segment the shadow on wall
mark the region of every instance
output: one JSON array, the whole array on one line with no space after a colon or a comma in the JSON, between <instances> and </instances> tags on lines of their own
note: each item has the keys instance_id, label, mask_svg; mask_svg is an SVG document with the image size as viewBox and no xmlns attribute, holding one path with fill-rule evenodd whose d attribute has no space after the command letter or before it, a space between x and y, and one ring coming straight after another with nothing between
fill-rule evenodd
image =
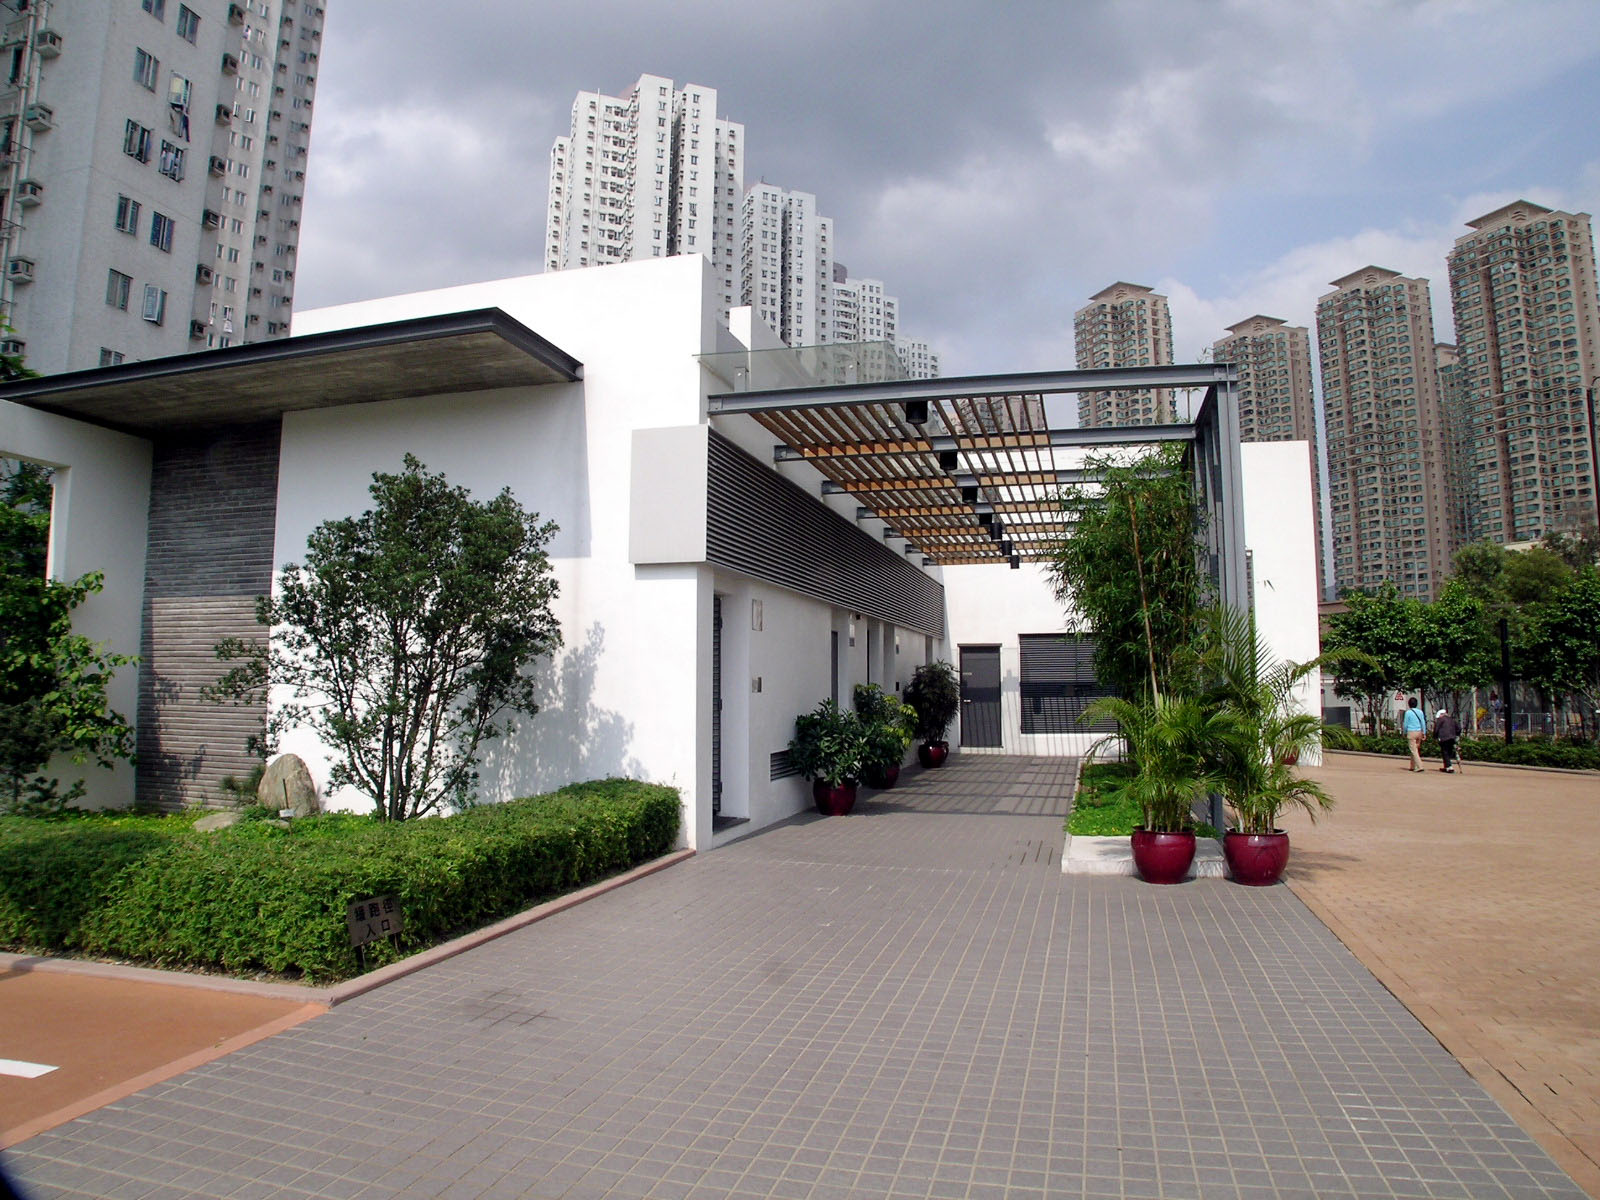
<instances>
[{"instance_id":1,"label":"shadow on wall","mask_svg":"<svg viewBox=\"0 0 1600 1200\"><path fill-rule=\"evenodd\" d=\"M552 790L569 783L616 776L642 777L644 764L628 753L633 737L633 724L615 711L599 708L593 702L596 673L606 644L604 626L597 622L589 626L581 645L540 666L539 713L523 721L515 733L490 743L482 757L482 799L494 802Z\"/></svg>"}]
</instances>

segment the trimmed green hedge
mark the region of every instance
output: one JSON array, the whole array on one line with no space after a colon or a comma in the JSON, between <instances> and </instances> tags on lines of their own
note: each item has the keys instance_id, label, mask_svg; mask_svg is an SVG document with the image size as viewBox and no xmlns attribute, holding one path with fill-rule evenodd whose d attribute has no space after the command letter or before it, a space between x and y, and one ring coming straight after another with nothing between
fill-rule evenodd
<instances>
[{"instance_id":1,"label":"trimmed green hedge","mask_svg":"<svg viewBox=\"0 0 1600 1200\"><path fill-rule=\"evenodd\" d=\"M553 794L473 809L452 817L394 824L342 813L297 820L288 829L250 820L211 834L194 833L187 818L85 817L56 821L0 817L0 945L11 950L80 952L166 965L270 972L322 981L354 976L360 969L344 923L349 901L393 893L401 904L405 927L397 948L380 941L365 948L369 969L666 853L678 835L681 800L673 788L618 780L571 785Z\"/></svg>"},{"instance_id":2,"label":"trimmed green hedge","mask_svg":"<svg viewBox=\"0 0 1600 1200\"><path fill-rule=\"evenodd\" d=\"M1502 738L1481 737L1457 741L1457 747L1462 760L1585 770L1600 770L1600 743L1561 741L1542 738L1518 739L1507 745ZM1338 748L1409 757L1406 739L1398 734L1352 735L1347 744ZM1424 739L1421 751L1424 757L1439 758L1439 744L1430 736Z\"/></svg>"}]
</instances>

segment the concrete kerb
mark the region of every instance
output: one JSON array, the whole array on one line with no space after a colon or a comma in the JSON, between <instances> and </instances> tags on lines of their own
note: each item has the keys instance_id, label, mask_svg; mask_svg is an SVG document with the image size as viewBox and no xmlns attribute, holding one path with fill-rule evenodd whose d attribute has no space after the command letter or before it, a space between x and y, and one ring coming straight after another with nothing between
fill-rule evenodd
<instances>
[{"instance_id":1,"label":"concrete kerb","mask_svg":"<svg viewBox=\"0 0 1600 1200\"><path fill-rule=\"evenodd\" d=\"M695 856L692 848L668 854L597 883L543 903L495 923L340 984L322 987L159 969L102 961L0 953L0 971L49 971L120 980L149 982L267 998L296 1000L329 1008L549 917Z\"/></svg>"}]
</instances>

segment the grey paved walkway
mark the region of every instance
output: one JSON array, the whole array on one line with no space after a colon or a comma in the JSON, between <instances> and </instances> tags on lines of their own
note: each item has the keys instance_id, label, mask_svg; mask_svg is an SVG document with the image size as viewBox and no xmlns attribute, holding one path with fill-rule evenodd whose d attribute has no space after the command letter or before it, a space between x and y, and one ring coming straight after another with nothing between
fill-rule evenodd
<instances>
[{"instance_id":1,"label":"grey paved walkway","mask_svg":"<svg viewBox=\"0 0 1600 1200\"><path fill-rule=\"evenodd\" d=\"M1581 1196L1549 1158L1285 888L1247 889L1212 880L1159 889L1128 879L1060 874L1061 814L1071 769L1057 761L965 757L943 771L919 774L849 818L803 819L700 857L382 989L278 1036L24 1143L10 1158L35 1197L956 1197Z\"/></svg>"}]
</instances>

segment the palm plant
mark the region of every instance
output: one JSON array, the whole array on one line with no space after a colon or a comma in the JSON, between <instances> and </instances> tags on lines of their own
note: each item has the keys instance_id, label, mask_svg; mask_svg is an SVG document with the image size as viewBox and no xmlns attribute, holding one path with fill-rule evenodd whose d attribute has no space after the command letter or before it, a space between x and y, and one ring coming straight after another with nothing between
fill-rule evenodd
<instances>
[{"instance_id":1,"label":"palm plant","mask_svg":"<svg viewBox=\"0 0 1600 1200\"><path fill-rule=\"evenodd\" d=\"M1089 762L1107 749L1118 747L1134 769L1130 775L1110 787L1136 802L1143 814L1145 829L1152 832L1182 832L1193 827L1193 809L1202 796L1219 787L1219 776L1208 750L1226 736L1226 717L1197 698L1170 693L1147 694L1136 700L1105 696L1089 706L1081 719L1086 722L1108 718L1117 722L1120 732L1099 739L1087 752Z\"/></svg>"},{"instance_id":2,"label":"palm plant","mask_svg":"<svg viewBox=\"0 0 1600 1200\"><path fill-rule=\"evenodd\" d=\"M1287 807L1300 807L1315 821L1320 812L1331 809L1332 800L1318 782L1298 776L1293 768L1299 757L1321 745L1321 717L1294 707L1293 693L1300 683L1328 660L1324 657L1300 664L1276 659L1249 615L1219 607L1207 615L1205 664L1210 681L1202 702L1217 715L1216 736L1206 750L1222 794L1234 813L1240 833L1258 834L1275 833L1280 813Z\"/></svg>"}]
</instances>

